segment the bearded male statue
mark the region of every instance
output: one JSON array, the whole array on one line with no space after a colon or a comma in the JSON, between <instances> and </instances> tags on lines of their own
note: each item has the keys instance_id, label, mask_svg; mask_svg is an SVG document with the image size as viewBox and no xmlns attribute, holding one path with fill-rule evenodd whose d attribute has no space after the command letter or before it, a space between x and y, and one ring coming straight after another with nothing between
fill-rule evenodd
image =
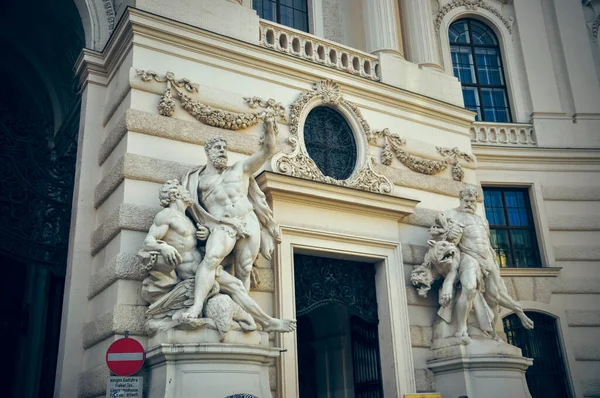
<instances>
[{"instance_id":1,"label":"bearded male statue","mask_svg":"<svg viewBox=\"0 0 600 398\"><path fill-rule=\"evenodd\" d=\"M418 289L420 295L425 296L435 280L445 278L444 282L440 290L440 318L448 324L454 319L457 325L454 336L464 342L469 342L468 323L469 315L474 311L478 329L484 334L496 338L495 327L499 319L500 306L512 310L520 319L525 328L530 329L534 326L533 321L526 316L521 307L508 293L506 286L501 277L494 250L490 243L489 227L486 220L476 214L477 204L479 194L475 187L469 186L460 192L460 207L445 211L437 216L434 224L429 231L431 235L430 248L425 262L414 269L411 275L411 281ZM445 339L451 336L437 336Z\"/></svg>"},{"instance_id":2,"label":"bearded male statue","mask_svg":"<svg viewBox=\"0 0 600 398\"><path fill-rule=\"evenodd\" d=\"M244 160L237 162L231 166L227 166L227 141L221 137L210 138L205 144L205 150L208 160L208 164L190 169L182 178L182 185L191 193L193 204L187 211L196 223L209 229L209 234L206 240L204 257L196 273L194 305L182 316L192 319L201 316L204 302L214 283L216 270L221 266L226 258L232 262L235 276L241 280L246 291L250 289L252 267L259 253L269 260L276 243L280 242L278 227L264 195L258 186L253 176L276 151L276 142L277 126L273 117L267 116L264 119L264 133L259 150Z\"/></svg>"}]
</instances>

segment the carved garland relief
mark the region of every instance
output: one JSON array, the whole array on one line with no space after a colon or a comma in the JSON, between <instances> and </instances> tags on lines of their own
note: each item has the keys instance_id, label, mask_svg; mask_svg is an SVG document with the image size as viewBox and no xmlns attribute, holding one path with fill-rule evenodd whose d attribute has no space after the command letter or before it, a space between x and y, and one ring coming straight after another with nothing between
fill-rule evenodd
<instances>
[{"instance_id":1,"label":"carved garland relief","mask_svg":"<svg viewBox=\"0 0 600 398\"><path fill-rule=\"evenodd\" d=\"M315 104L329 106L353 118L360 127L360 133L356 139L366 138L365 147L369 144L377 145L378 140L383 139L384 145L381 155L381 163L390 166L394 157L411 170L425 175L435 175L451 167L452 176L455 181L462 181L464 173L459 161L475 162L474 156L463 152L457 148L435 147L443 159L426 159L409 153L401 147L406 144L406 140L385 128L381 130L372 130L357 105L344 99L338 84L331 80L324 80L314 84L311 90L301 93L297 100L290 105L289 129L290 135L287 141L291 148L289 152L276 155L272 161L272 167L275 172L311 180L378 193L392 193L393 183L385 176L378 173L374 170L375 159L365 150L354 173L347 180L338 180L324 175L308 154L300 127L310 110ZM248 112L240 113L217 109L193 99L191 95L198 93L198 85L185 78L177 79L171 71L162 76L154 71L136 70L137 74L144 82L155 81L167 84L158 105L158 110L161 115L171 117L175 114L176 98L183 109L199 121L210 126L232 130L241 130L255 125L268 114L287 122L286 107L272 99L265 100L258 97L243 97L249 108L263 108L261 112ZM476 0L464 0L471 5Z\"/></svg>"},{"instance_id":2,"label":"carved garland relief","mask_svg":"<svg viewBox=\"0 0 600 398\"><path fill-rule=\"evenodd\" d=\"M300 127L302 121L306 116L311 105L317 104L330 106L340 111L351 114L360 124L362 131L362 137L366 137L370 129L368 124L356 106L344 99L336 82L329 80L324 80L315 84L312 90L303 92L297 100L290 105L290 119L289 123L290 135L287 142L292 148L290 152L278 155L272 160L273 170L288 175L362 190L381 193L391 193L393 185L388 178L377 173L373 168L374 158L368 155L364 156L355 172L346 180L337 180L324 175L312 159L308 155Z\"/></svg>"}]
</instances>

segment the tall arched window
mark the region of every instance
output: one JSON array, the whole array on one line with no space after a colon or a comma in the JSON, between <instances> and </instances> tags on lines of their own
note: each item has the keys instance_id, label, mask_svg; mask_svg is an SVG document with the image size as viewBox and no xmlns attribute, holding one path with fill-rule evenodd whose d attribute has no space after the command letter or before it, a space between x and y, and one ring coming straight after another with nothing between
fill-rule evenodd
<instances>
[{"instance_id":1,"label":"tall arched window","mask_svg":"<svg viewBox=\"0 0 600 398\"><path fill-rule=\"evenodd\" d=\"M512 122L499 44L496 36L490 28L481 22L473 19L460 19L450 25L449 34L454 75L458 78L461 83L466 108L477 113L476 121L508 122Z\"/></svg>"},{"instance_id":2,"label":"tall arched window","mask_svg":"<svg viewBox=\"0 0 600 398\"><path fill-rule=\"evenodd\" d=\"M308 32L309 27L308 18L308 0L253 0L253 9L256 10L260 18L266 19L275 22L306 32Z\"/></svg>"},{"instance_id":3,"label":"tall arched window","mask_svg":"<svg viewBox=\"0 0 600 398\"><path fill-rule=\"evenodd\" d=\"M529 311L525 314L534 321L535 325L534 329L525 329L515 313L502 319L508 343L521 348L523 357L534 358L533 364L526 372L526 378L529 390L533 398L567 398L571 396L568 386L568 377L566 373L557 327L557 320L551 316L542 313Z\"/></svg>"}]
</instances>

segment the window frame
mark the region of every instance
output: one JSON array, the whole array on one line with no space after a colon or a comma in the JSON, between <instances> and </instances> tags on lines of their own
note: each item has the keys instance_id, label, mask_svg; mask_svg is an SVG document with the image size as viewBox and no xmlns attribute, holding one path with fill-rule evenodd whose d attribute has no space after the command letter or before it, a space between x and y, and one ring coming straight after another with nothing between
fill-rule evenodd
<instances>
[{"instance_id":1,"label":"window frame","mask_svg":"<svg viewBox=\"0 0 600 398\"><path fill-rule=\"evenodd\" d=\"M536 322L536 326L540 325L539 318L545 318L552 323L554 334L553 336L556 346L566 393L568 394L568 398L572 398L576 396L572 376L570 369L570 362L566 348L564 336L560 318L545 310L535 309L524 309L526 315L530 317ZM502 316L502 329L506 336L507 343L522 349L524 348L513 344L519 336L522 342L531 342L534 333L540 329L527 330L523 328L520 321L514 312L511 312ZM529 389L529 379L535 377L535 374L526 374L533 368L529 367L525 373ZM515 328L510 327L517 324ZM522 334L517 337L518 332ZM534 357L534 365L536 359Z\"/></svg>"},{"instance_id":2,"label":"window frame","mask_svg":"<svg viewBox=\"0 0 600 398\"><path fill-rule=\"evenodd\" d=\"M464 87L475 87L477 91L479 106L481 113L481 120L476 120L477 122L500 123L514 123L508 84L504 62L501 41L498 35L488 23L470 16L466 16L453 20L448 26L447 33L450 52L450 59L452 75L458 79L461 85L461 89ZM476 55L475 48L496 49L498 54L499 66L501 70L501 76L504 83L503 85L480 84L479 79L479 68ZM482 88L499 89L503 90L506 100L506 107L508 115L508 121L504 122L493 120L486 120L485 115L485 109L482 98ZM473 61L475 83L466 83L461 81L459 77L454 75L454 63L452 59L452 47L468 47ZM473 30L471 27L472 22L476 22L486 27L493 35L497 44L493 45L475 44L473 38ZM449 31L452 26L461 22L466 22L468 27L469 43L451 43Z\"/></svg>"},{"instance_id":3,"label":"window frame","mask_svg":"<svg viewBox=\"0 0 600 398\"><path fill-rule=\"evenodd\" d=\"M501 193L503 215L507 225L494 225L490 224L486 214L486 219L491 234L491 230L497 230L508 231L507 235L509 244L510 264L507 260L507 266L498 265L502 268L522 269L543 268L541 251L538 239L538 232L530 195L530 191L528 187L503 186L493 185L482 185L484 196L486 191L496 191ZM535 266L520 267L515 264L514 246L511 231L515 230L525 230L530 232L532 243L532 247L536 264ZM505 192L522 192L524 199L524 208L527 216L528 226L509 226L509 220L508 207L506 203ZM486 213L485 204L485 197L483 205L484 207L484 214Z\"/></svg>"},{"instance_id":4,"label":"window frame","mask_svg":"<svg viewBox=\"0 0 600 398\"><path fill-rule=\"evenodd\" d=\"M310 33L311 29L311 20L310 16L311 12L311 7L310 0L303 0L306 5L306 11L299 10L292 6L283 5L284 7L288 7L294 11L298 11L305 14L305 18L306 30L301 29L297 27L284 24L281 21L281 5L282 0L252 0L252 7L259 15L259 17L288 27L294 29L307 33ZM275 20L268 19L261 16L258 10L254 7L255 1L260 1L261 5L261 9L265 1L268 1L274 4L275 8Z\"/></svg>"}]
</instances>

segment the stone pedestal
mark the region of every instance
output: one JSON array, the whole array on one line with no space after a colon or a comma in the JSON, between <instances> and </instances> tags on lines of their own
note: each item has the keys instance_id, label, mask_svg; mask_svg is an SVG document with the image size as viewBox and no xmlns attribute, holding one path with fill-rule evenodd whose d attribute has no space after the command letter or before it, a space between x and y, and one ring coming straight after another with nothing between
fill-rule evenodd
<instances>
[{"instance_id":1,"label":"stone pedestal","mask_svg":"<svg viewBox=\"0 0 600 398\"><path fill-rule=\"evenodd\" d=\"M525 370L534 363L532 359L522 357L520 349L500 341L473 337L468 345L458 345L432 350L433 355L427 362L427 366L435 373L436 390L444 397L453 398L464 396L471 398L531 398L525 379Z\"/></svg>"},{"instance_id":2,"label":"stone pedestal","mask_svg":"<svg viewBox=\"0 0 600 398\"><path fill-rule=\"evenodd\" d=\"M268 334L264 332L251 332L231 331L226 334L224 343L219 342L219 335L215 330L204 328L194 331L170 330L156 335L149 340L146 361L148 372L148 398L183 398L206 397L223 398L236 394L249 394L262 398L271 398L269 379L269 367L280 354L280 349L269 347Z\"/></svg>"}]
</instances>

